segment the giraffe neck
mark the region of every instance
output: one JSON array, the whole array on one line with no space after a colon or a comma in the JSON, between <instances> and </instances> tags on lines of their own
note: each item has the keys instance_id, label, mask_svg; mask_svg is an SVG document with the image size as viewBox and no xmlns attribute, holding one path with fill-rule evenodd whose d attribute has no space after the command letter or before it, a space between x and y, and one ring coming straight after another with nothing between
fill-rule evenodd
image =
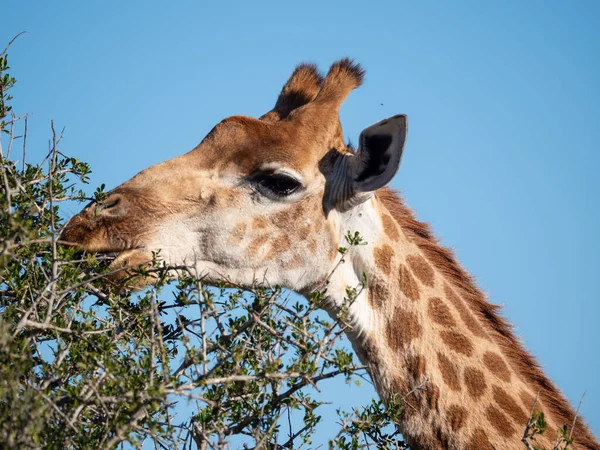
<instances>
[{"instance_id":1,"label":"giraffe neck","mask_svg":"<svg viewBox=\"0 0 600 450\"><path fill-rule=\"evenodd\" d=\"M367 276L367 285L348 310L353 328L349 337L359 357L368 368L377 391L384 401L389 402L392 397L401 399L404 408L398 426L411 448L502 449L522 448L521 439L537 394L536 411L544 411L549 426L546 436L537 438L537 445L553 448L557 427L573 422L574 411L513 335L511 329L497 313L497 307L487 302L468 275L456 262L451 252L439 246L425 225L416 221L411 213L391 191L384 191L346 219L346 229L359 232L369 245L355 247L331 282L330 313L343 304L345 288L359 285L364 272ZM573 448L596 449L600 446L579 418L573 434L576 444Z\"/></svg>"}]
</instances>

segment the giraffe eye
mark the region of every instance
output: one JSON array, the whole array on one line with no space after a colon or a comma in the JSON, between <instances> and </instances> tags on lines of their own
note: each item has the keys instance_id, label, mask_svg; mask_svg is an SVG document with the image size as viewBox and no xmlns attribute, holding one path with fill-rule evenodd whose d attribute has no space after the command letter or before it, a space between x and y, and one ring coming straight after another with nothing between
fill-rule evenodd
<instances>
[{"instance_id":1,"label":"giraffe eye","mask_svg":"<svg viewBox=\"0 0 600 450\"><path fill-rule=\"evenodd\" d=\"M264 195L275 200L289 196L298 190L301 185L296 179L288 175L282 174L270 174L268 175L261 175L255 179L255 185L257 190Z\"/></svg>"}]
</instances>

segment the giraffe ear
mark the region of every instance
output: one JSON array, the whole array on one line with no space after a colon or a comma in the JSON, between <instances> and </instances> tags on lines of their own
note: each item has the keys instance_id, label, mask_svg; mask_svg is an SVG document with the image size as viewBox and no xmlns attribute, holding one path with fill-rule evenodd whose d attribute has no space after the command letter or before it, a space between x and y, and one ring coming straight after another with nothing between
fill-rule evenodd
<instances>
[{"instance_id":1,"label":"giraffe ear","mask_svg":"<svg viewBox=\"0 0 600 450\"><path fill-rule=\"evenodd\" d=\"M357 157L354 167L353 184L355 192L372 192L388 184L392 179L399 168L407 134L407 115L397 115L375 124L363 130L360 136Z\"/></svg>"},{"instance_id":2,"label":"giraffe ear","mask_svg":"<svg viewBox=\"0 0 600 450\"><path fill-rule=\"evenodd\" d=\"M359 140L359 147L357 153L349 157L343 158L344 164L341 176L344 180L332 189L334 196L331 200L342 210L347 210L369 199L376 190L388 184L392 179L399 168L407 134L407 115L397 115L374 124L362 131Z\"/></svg>"}]
</instances>

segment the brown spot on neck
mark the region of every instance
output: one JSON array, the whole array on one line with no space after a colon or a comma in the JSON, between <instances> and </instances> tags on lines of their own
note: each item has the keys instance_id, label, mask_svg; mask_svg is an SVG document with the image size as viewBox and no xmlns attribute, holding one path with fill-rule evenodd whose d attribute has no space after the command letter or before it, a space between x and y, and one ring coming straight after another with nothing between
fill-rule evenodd
<instances>
[{"instance_id":1,"label":"brown spot on neck","mask_svg":"<svg viewBox=\"0 0 600 450\"><path fill-rule=\"evenodd\" d=\"M461 391L461 386L459 378L459 374L457 366L449 359L443 354L438 352L438 366L441 373L443 379L447 386L452 390L457 392Z\"/></svg>"},{"instance_id":2,"label":"brown spot on neck","mask_svg":"<svg viewBox=\"0 0 600 450\"><path fill-rule=\"evenodd\" d=\"M375 248L374 253L374 257L376 266L388 277L390 273L392 268L392 259L394 255L394 251L391 246L386 244L381 247Z\"/></svg>"},{"instance_id":3,"label":"brown spot on neck","mask_svg":"<svg viewBox=\"0 0 600 450\"><path fill-rule=\"evenodd\" d=\"M513 419L516 425L519 425L524 423L526 424L529 417L524 411L509 394L498 386L493 386L493 395L494 399L500 408L508 415Z\"/></svg>"},{"instance_id":4,"label":"brown spot on neck","mask_svg":"<svg viewBox=\"0 0 600 450\"><path fill-rule=\"evenodd\" d=\"M499 409L492 405L490 405L486 410L486 416L491 426L493 426L500 434L504 438L510 437L515 433L515 429L507 418Z\"/></svg>"},{"instance_id":5,"label":"brown spot on neck","mask_svg":"<svg viewBox=\"0 0 600 450\"><path fill-rule=\"evenodd\" d=\"M419 288L416 282L411 273L405 265L401 264L399 268L399 277L400 289L410 300L417 301L419 300L420 296Z\"/></svg>"},{"instance_id":6,"label":"brown spot on neck","mask_svg":"<svg viewBox=\"0 0 600 450\"><path fill-rule=\"evenodd\" d=\"M510 382L511 378L510 372L507 366L499 355L493 352L487 351L483 356L483 361L486 366L490 371L493 374L500 379L506 382Z\"/></svg>"},{"instance_id":7,"label":"brown spot on neck","mask_svg":"<svg viewBox=\"0 0 600 450\"><path fill-rule=\"evenodd\" d=\"M450 311L446 304L444 304L440 298L434 297L429 299L428 306L428 314L431 319L435 322L446 327L456 327L456 322L452 316Z\"/></svg>"},{"instance_id":8,"label":"brown spot on neck","mask_svg":"<svg viewBox=\"0 0 600 450\"><path fill-rule=\"evenodd\" d=\"M386 327L386 335L388 343L391 349L395 351L403 349L413 340L421 336L422 330L422 326L416 314L412 312L405 310L400 307L396 307L392 316L388 321Z\"/></svg>"},{"instance_id":9,"label":"brown spot on neck","mask_svg":"<svg viewBox=\"0 0 600 450\"><path fill-rule=\"evenodd\" d=\"M414 404L415 403L411 401L411 397L408 395L411 389L407 381L399 377L395 377L391 380L389 388L391 393L395 395L396 394L406 402L408 402L414 411L416 409Z\"/></svg>"},{"instance_id":10,"label":"brown spot on neck","mask_svg":"<svg viewBox=\"0 0 600 450\"><path fill-rule=\"evenodd\" d=\"M487 434L482 428L476 428L471 436L470 440L465 449L466 450L494 450L488 439Z\"/></svg>"},{"instance_id":11,"label":"brown spot on neck","mask_svg":"<svg viewBox=\"0 0 600 450\"><path fill-rule=\"evenodd\" d=\"M363 341L360 349L360 353L361 359L368 362L370 366L378 365L380 360L379 354L379 350L374 338L370 337L366 337Z\"/></svg>"},{"instance_id":12,"label":"brown spot on neck","mask_svg":"<svg viewBox=\"0 0 600 450\"><path fill-rule=\"evenodd\" d=\"M406 359L406 365L408 373L415 381L419 381L425 377L426 371L426 363L425 359L422 355L414 354L410 354Z\"/></svg>"},{"instance_id":13,"label":"brown spot on neck","mask_svg":"<svg viewBox=\"0 0 600 450\"><path fill-rule=\"evenodd\" d=\"M529 411L534 407L535 397L526 391L525 390L521 390L520 395L521 400L526 409Z\"/></svg>"},{"instance_id":14,"label":"brown spot on neck","mask_svg":"<svg viewBox=\"0 0 600 450\"><path fill-rule=\"evenodd\" d=\"M441 331L440 336L443 342L452 350L458 353L463 354L470 357L473 352L473 344L465 335L458 332L452 331Z\"/></svg>"},{"instance_id":15,"label":"brown spot on neck","mask_svg":"<svg viewBox=\"0 0 600 450\"><path fill-rule=\"evenodd\" d=\"M398 225L394 219L390 216L384 213L381 218L384 231L389 238L394 242L398 241L400 236L399 235Z\"/></svg>"},{"instance_id":16,"label":"brown spot on neck","mask_svg":"<svg viewBox=\"0 0 600 450\"><path fill-rule=\"evenodd\" d=\"M388 303L391 295L386 283L377 277L369 279L368 292L368 298L371 308L377 311L381 310L384 305Z\"/></svg>"},{"instance_id":17,"label":"brown spot on neck","mask_svg":"<svg viewBox=\"0 0 600 450\"><path fill-rule=\"evenodd\" d=\"M453 291L448 284L444 284L444 289L446 297L453 305L458 312L467 328L475 335L484 338L488 337L487 336L480 324L477 321L473 315L468 309L466 305L461 298L458 297Z\"/></svg>"},{"instance_id":18,"label":"brown spot on neck","mask_svg":"<svg viewBox=\"0 0 600 450\"><path fill-rule=\"evenodd\" d=\"M429 264L422 256L416 255L411 255L406 258L408 264L417 278L425 285L432 287L434 286L435 275L433 270Z\"/></svg>"},{"instance_id":19,"label":"brown spot on neck","mask_svg":"<svg viewBox=\"0 0 600 450\"><path fill-rule=\"evenodd\" d=\"M439 412L439 408L438 403L439 405L440 390L435 384L431 382L427 382L425 385L425 392L423 396L425 403L429 410L433 412Z\"/></svg>"},{"instance_id":20,"label":"brown spot on neck","mask_svg":"<svg viewBox=\"0 0 600 450\"><path fill-rule=\"evenodd\" d=\"M471 367L466 367L464 370L464 383L466 387L468 392L473 399L479 399L483 394L487 386L483 372L478 369Z\"/></svg>"},{"instance_id":21,"label":"brown spot on neck","mask_svg":"<svg viewBox=\"0 0 600 450\"><path fill-rule=\"evenodd\" d=\"M451 429L455 432L460 430L464 425L466 421L467 415L468 415L466 409L458 405L451 405L447 411L447 419Z\"/></svg>"}]
</instances>

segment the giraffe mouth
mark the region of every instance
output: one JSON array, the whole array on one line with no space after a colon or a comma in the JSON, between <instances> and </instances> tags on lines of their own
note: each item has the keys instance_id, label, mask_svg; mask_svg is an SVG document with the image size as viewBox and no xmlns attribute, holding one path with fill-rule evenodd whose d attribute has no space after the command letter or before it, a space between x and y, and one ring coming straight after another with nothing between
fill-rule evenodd
<instances>
[{"instance_id":1,"label":"giraffe mouth","mask_svg":"<svg viewBox=\"0 0 600 450\"><path fill-rule=\"evenodd\" d=\"M98 252L99 254L99 259L105 260L108 261L112 261L117 258L120 254L122 252L116 251L107 251L105 252Z\"/></svg>"},{"instance_id":2,"label":"giraffe mouth","mask_svg":"<svg viewBox=\"0 0 600 450\"><path fill-rule=\"evenodd\" d=\"M143 274L137 271L143 268L154 267L153 262L155 258L152 252L144 248L133 248L119 251L109 251L97 252L102 256L103 260L105 275L106 279L118 283L125 283L123 288L127 291L137 291L154 282L158 274L151 272Z\"/></svg>"},{"instance_id":3,"label":"giraffe mouth","mask_svg":"<svg viewBox=\"0 0 600 450\"><path fill-rule=\"evenodd\" d=\"M122 269L120 270L134 269L146 264L152 263L153 259L153 253L144 248L132 248L118 251L103 252L103 255L107 256L107 260L111 260L108 269L113 270Z\"/></svg>"},{"instance_id":4,"label":"giraffe mouth","mask_svg":"<svg viewBox=\"0 0 600 450\"><path fill-rule=\"evenodd\" d=\"M153 260L153 254L144 248L140 247L136 248L113 250L96 250L97 258L103 271L107 271L107 278L123 278L125 273L129 273L133 270L137 269L144 265L151 264Z\"/></svg>"}]
</instances>

